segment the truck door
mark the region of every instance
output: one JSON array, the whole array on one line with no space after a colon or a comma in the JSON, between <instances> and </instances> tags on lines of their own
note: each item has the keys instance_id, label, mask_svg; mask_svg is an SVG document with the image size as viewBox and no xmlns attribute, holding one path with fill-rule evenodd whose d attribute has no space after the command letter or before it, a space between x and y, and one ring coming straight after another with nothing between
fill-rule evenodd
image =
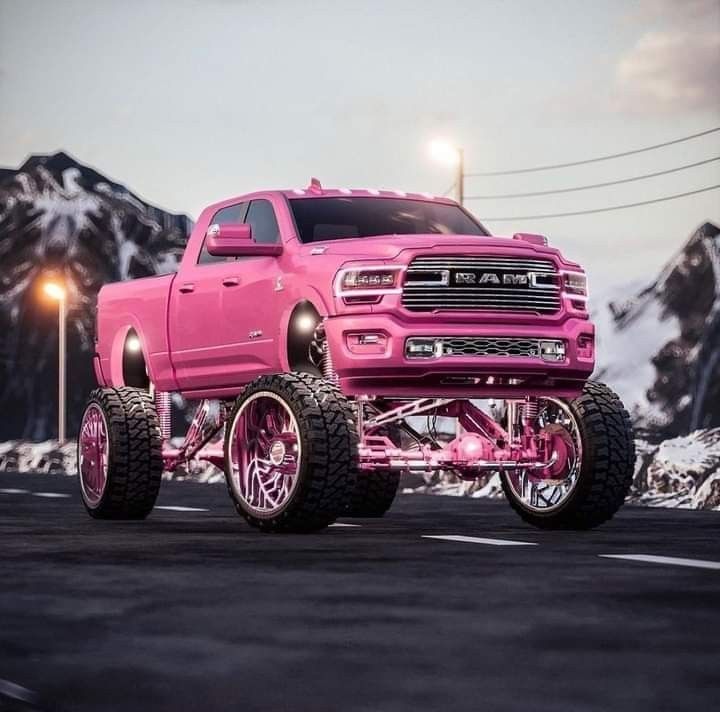
<instances>
[{"instance_id":1,"label":"truck door","mask_svg":"<svg viewBox=\"0 0 720 712\"><path fill-rule=\"evenodd\" d=\"M275 288L279 271L277 258L264 256L231 258L209 256L204 243L196 264L184 267L174 281L170 301L169 323L171 351L179 388L184 391L240 386L260 375L280 370L278 350L280 307ZM210 224L233 224L245 222L251 225L253 238L256 242L279 242L280 235L273 207L268 200L261 199L223 208L211 219Z\"/></svg>"}]
</instances>

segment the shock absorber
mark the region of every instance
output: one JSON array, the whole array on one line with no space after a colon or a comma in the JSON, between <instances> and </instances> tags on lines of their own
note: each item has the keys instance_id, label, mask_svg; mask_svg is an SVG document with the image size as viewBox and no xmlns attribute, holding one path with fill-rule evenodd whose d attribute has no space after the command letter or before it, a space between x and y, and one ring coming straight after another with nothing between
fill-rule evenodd
<instances>
[{"instance_id":1,"label":"shock absorber","mask_svg":"<svg viewBox=\"0 0 720 712\"><path fill-rule=\"evenodd\" d=\"M324 324L321 322L317 327L314 333L309 352L311 362L318 367L325 379L337 384L338 378L335 371L331 353L325 331Z\"/></svg>"}]
</instances>

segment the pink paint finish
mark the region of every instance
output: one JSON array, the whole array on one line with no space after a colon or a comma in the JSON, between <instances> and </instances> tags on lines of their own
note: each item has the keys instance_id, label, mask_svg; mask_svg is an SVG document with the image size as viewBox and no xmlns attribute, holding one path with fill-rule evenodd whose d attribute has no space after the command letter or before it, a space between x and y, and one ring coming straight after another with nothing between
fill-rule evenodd
<instances>
[{"instance_id":1,"label":"pink paint finish","mask_svg":"<svg viewBox=\"0 0 720 712\"><path fill-rule=\"evenodd\" d=\"M438 256L449 259L506 260L547 260L561 281L563 272L583 271L536 235L519 234L513 239L492 236L425 234L350 238L301 244L289 204L292 200L354 197L420 200L447 206L457 205L451 200L391 191L326 190L314 183L310 188L291 191L260 192L223 201L204 209L191 235L178 274L104 286L98 298L98 334L96 375L102 385L124 385L126 377L124 359L128 333L134 331L139 337L149 378L158 391L179 391L193 397L230 397L258 375L288 370L296 306L311 304L324 325L339 385L349 395L370 394L404 398L551 395L568 398L578 393L594 368L593 328L588 319L583 295L560 293L558 309L551 313L489 309L413 311L404 306L402 292L411 262L417 257ZM416 337L496 337L563 340L567 354L561 362L547 362L537 358L493 356L443 356L432 359L408 359L405 354L406 339ZM280 237L273 244L256 241L248 224L215 225L219 211L255 201L267 201L272 208ZM387 289L378 291L367 273L381 274L393 266L397 279ZM369 288L352 293L342 286L344 273L367 267L357 284ZM200 258L204 246L218 257L212 262ZM498 284L494 293L501 295L513 285ZM378 334L365 344L365 334ZM472 279L484 279L481 269ZM463 289L459 281L452 289Z\"/></svg>"}]
</instances>

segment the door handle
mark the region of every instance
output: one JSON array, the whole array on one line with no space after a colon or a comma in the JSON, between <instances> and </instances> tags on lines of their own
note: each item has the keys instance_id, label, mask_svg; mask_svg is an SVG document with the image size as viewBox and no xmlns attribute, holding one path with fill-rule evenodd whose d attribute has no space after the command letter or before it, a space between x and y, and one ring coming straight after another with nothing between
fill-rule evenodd
<instances>
[{"instance_id":1,"label":"door handle","mask_svg":"<svg viewBox=\"0 0 720 712\"><path fill-rule=\"evenodd\" d=\"M184 283L186 284L182 284L179 288L180 293L190 293L194 292L195 286L193 283Z\"/></svg>"},{"instance_id":2,"label":"door handle","mask_svg":"<svg viewBox=\"0 0 720 712\"><path fill-rule=\"evenodd\" d=\"M226 287L240 286L240 277L227 277L222 280L222 285Z\"/></svg>"}]
</instances>

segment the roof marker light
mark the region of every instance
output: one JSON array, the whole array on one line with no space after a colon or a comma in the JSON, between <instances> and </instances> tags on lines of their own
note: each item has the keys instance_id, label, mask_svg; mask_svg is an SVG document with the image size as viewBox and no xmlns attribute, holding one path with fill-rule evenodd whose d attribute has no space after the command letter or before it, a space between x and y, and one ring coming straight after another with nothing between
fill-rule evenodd
<instances>
[{"instance_id":1,"label":"roof marker light","mask_svg":"<svg viewBox=\"0 0 720 712\"><path fill-rule=\"evenodd\" d=\"M322 186L319 179L312 177L309 185L307 189L310 192L314 194L322 194L323 190Z\"/></svg>"}]
</instances>

